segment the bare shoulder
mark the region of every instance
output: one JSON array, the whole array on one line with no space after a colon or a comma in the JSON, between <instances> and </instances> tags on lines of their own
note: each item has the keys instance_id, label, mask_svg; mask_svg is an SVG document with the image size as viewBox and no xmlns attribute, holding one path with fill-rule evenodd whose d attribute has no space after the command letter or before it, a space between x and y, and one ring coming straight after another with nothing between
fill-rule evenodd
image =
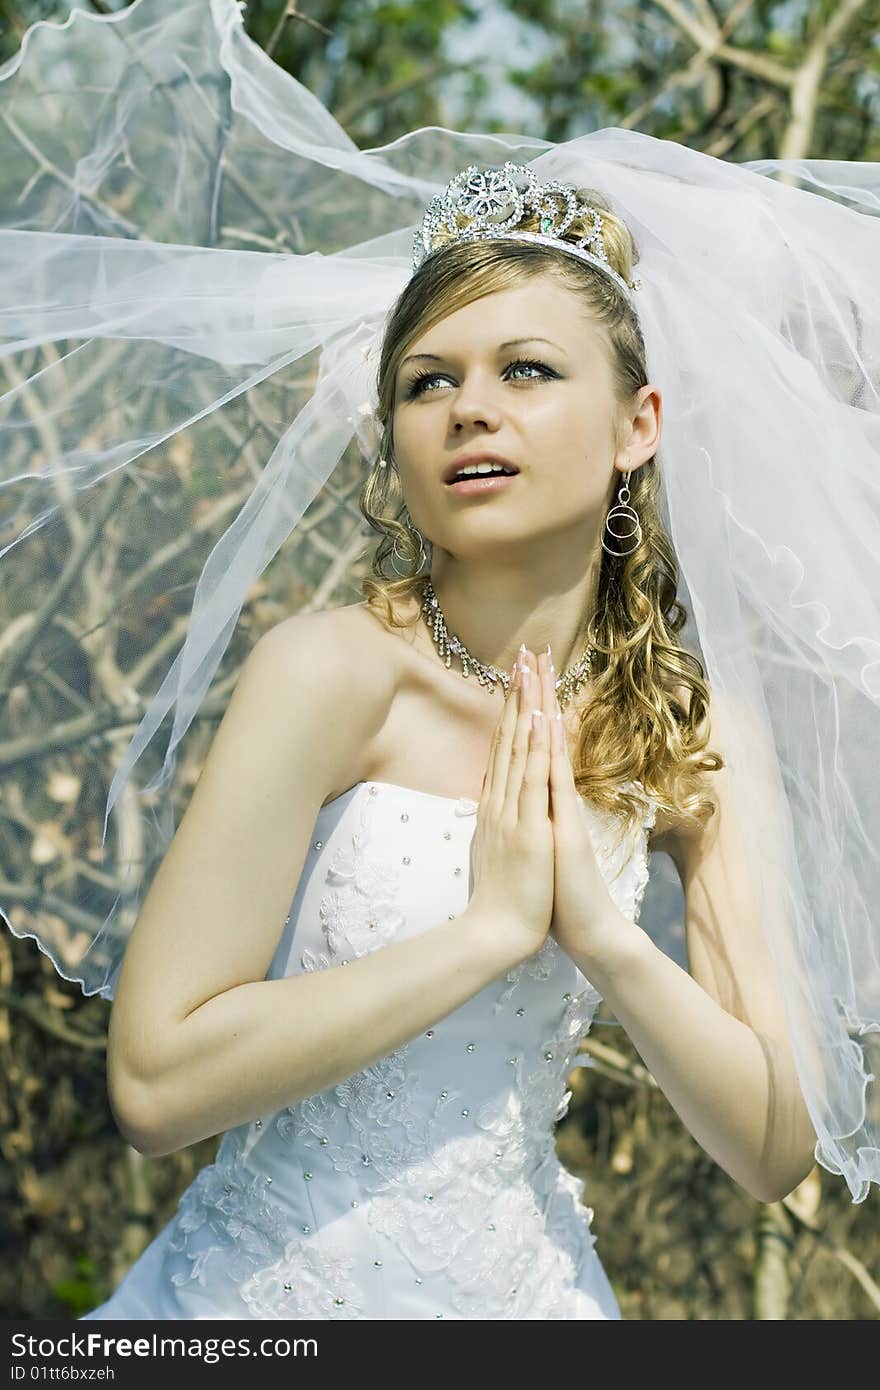
<instances>
[{"instance_id":1,"label":"bare shoulder","mask_svg":"<svg viewBox=\"0 0 880 1390\"><path fill-rule=\"evenodd\" d=\"M395 656L399 649L377 617L362 602L313 612L296 614L279 622L259 639L257 646L265 646L270 662L277 661L286 694L305 683L319 696L326 716L327 731L334 749L332 785L328 787L325 801L331 800L365 777L370 761L371 743L384 723L399 681Z\"/></svg>"},{"instance_id":2,"label":"bare shoulder","mask_svg":"<svg viewBox=\"0 0 880 1390\"><path fill-rule=\"evenodd\" d=\"M337 689L359 706L389 697L395 685L396 672L393 656L395 646L386 627L363 602L330 609L296 614L284 619L264 634L260 643L271 642L281 656L292 665L300 664L304 658L320 662L322 676L337 676Z\"/></svg>"}]
</instances>

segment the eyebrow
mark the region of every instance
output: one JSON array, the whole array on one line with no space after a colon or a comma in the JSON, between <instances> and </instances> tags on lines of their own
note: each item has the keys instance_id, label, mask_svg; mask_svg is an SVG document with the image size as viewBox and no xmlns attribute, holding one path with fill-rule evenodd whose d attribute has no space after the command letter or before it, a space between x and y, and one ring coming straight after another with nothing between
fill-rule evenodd
<instances>
[{"instance_id":1,"label":"eyebrow","mask_svg":"<svg viewBox=\"0 0 880 1390\"><path fill-rule=\"evenodd\" d=\"M565 352L559 345L543 337L523 337L501 343L498 348L499 353L508 348L531 342L544 342L560 351ZM407 362L420 360L441 361L446 359L435 354L421 353L407 356L401 363L402 368Z\"/></svg>"}]
</instances>

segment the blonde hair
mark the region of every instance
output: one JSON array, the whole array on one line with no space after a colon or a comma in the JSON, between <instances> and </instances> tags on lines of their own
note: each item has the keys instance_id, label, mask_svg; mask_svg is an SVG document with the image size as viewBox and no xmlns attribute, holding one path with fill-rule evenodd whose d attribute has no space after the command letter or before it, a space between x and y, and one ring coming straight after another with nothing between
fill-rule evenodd
<instances>
[{"instance_id":1,"label":"blonde hair","mask_svg":"<svg viewBox=\"0 0 880 1390\"><path fill-rule=\"evenodd\" d=\"M643 797L621 785L634 781L657 799L657 809L690 829L703 826L715 810L702 774L724 767L720 754L706 750L707 736L700 729L710 698L701 661L677 640L688 614L677 598L679 565L659 512L660 479L655 457L632 472L630 504L640 516L641 542L625 558L602 553L596 611L585 624L585 638L594 648L591 697L582 710L572 762L577 791L633 829L644 815ZM399 617L394 605L420 602L428 571L418 572L423 553L417 537L402 518L406 510L394 461L393 416L397 370L410 345L433 325L481 296L513 288L535 277L549 275L579 295L590 318L602 330L608 346L615 397L622 411L647 380L645 344L636 314L615 281L574 256L532 242L460 241L429 257L406 285L388 316L378 371L378 422L385 439L379 452L389 466L374 465L359 496L362 513L381 538L360 588L364 602L398 630L420 619ZM603 211L603 239L611 266L629 282L639 255L630 232L597 191L581 189L578 196ZM396 556L411 572L400 578L385 572L396 543ZM575 221L565 235L573 241L585 235L591 227ZM517 228L538 231L537 218L528 212Z\"/></svg>"}]
</instances>

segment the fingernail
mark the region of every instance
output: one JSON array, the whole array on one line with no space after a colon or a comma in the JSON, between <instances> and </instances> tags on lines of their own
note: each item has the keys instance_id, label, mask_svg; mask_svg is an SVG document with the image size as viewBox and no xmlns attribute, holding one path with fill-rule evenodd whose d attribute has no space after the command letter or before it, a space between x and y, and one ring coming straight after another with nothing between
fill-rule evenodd
<instances>
[{"instance_id":1,"label":"fingernail","mask_svg":"<svg viewBox=\"0 0 880 1390\"><path fill-rule=\"evenodd\" d=\"M524 643L521 643L519 648L520 658L524 657L526 653L526 647Z\"/></svg>"}]
</instances>

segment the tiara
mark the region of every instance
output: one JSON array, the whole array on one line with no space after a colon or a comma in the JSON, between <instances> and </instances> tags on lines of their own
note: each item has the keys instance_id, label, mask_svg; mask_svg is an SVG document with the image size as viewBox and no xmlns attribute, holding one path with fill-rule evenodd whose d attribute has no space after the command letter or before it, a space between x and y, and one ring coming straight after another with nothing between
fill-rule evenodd
<instances>
[{"instance_id":1,"label":"tiara","mask_svg":"<svg viewBox=\"0 0 880 1390\"><path fill-rule=\"evenodd\" d=\"M637 279L628 282L610 266L602 234L603 220L601 210L580 201L574 188L556 181L540 183L532 167L508 161L500 168L481 169L472 164L451 179L443 193L431 198L413 241L412 269L414 273L429 256L456 242L503 239L537 243L564 251L594 266L615 281L629 299L642 283ZM589 233L577 241L568 241L562 236L578 216L592 223ZM514 230L528 207L539 217L540 231Z\"/></svg>"}]
</instances>

